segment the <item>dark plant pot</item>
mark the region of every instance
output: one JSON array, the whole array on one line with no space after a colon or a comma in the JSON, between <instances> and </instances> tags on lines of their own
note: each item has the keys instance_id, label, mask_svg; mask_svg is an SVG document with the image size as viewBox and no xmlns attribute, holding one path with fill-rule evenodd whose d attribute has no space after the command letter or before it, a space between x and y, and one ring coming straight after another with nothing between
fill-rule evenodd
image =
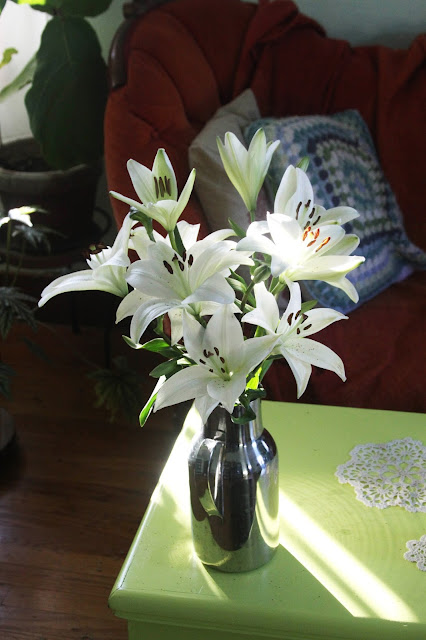
<instances>
[{"instance_id":1,"label":"dark plant pot","mask_svg":"<svg viewBox=\"0 0 426 640\"><path fill-rule=\"evenodd\" d=\"M79 165L66 170L51 170L43 161L36 142L32 139L22 139L6 144L0 148L0 196L5 210L26 205L39 207L48 211L49 215L35 213L32 217L33 222L45 225L59 232L67 240L67 244L73 244L76 240L90 236L90 232L93 227L93 218L98 180L101 174L101 167L92 167L85 165Z\"/></svg>"}]
</instances>

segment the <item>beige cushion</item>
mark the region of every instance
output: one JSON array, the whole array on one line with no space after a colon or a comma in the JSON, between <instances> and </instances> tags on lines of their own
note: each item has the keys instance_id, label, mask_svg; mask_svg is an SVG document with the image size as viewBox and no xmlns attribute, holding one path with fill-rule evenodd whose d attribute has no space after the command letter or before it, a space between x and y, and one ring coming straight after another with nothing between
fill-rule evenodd
<instances>
[{"instance_id":1,"label":"beige cushion","mask_svg":"<svg viewBox=\"0 0 426 640\"><path fill-rule=\"evenodd\" d=\"M225 132L232 131L245 146L243 130L253 121L259 118L260 114L255 97L252 91L248 89L230 103L220 108L213 117L205 126L189 147L189 164L196 169L195 191L199 199L209 225L212 231L229 227L229 217L245 230L250 222L249 215L242 199L231 183L223 167L215 138L219 136L223 141ZM258 209L256 217L265 217L267 206L266 196L262 188L258 201Z\"/></svg>"}]
</instances>

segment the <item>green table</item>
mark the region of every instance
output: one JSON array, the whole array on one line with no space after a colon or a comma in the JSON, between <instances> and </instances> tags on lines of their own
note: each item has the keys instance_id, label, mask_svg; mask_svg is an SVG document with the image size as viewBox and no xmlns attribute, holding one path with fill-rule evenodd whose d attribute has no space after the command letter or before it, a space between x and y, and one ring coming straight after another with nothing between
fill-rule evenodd
<instances>
[{"instance_id":1,"label":"green table","mask_svg":"<svg viewBox=\"0 0 426 640\"><path fill-rule=\"evenodd\" d=\"M192 551L186 459L190 440L199 426L196 414L191 411L179 436L110 597L109 604L117 616L128 619L129 640L164 640L169 638L191 640L279 638L289 640L369 640L426 640L426 574L402 557L408 540L420 538L426 531L426 513L410 513L399 507L380 509L368 507L356 499L353 487L339 483L334 474L338 465L348 461L351 449L357 444L388 441L408 437L426 441L426 417L422 414L265 402L263 406L264 423L276 440L280 456L281 544L271 563L246 574L225 574L202 566Z\"/></svg>"}]
</instances>

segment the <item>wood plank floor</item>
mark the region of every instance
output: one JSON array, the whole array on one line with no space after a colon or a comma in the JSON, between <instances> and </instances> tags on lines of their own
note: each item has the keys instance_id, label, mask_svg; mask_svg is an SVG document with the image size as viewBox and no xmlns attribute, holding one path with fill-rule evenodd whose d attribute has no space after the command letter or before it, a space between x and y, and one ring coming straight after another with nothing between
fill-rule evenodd
<instances>
[{"instance_id":1,"label":"wood plank floor","mask_svg":"<svg viewBox=\"0 0 426 640\"><path fill-rule=\"evenodd\" d=\"M18 436L18 447L14 453L0 460L0 640L124 640L127 636L126 623L115 618L107 605L108 596L178 432L178 425L174 411L167 409L154 415L142 430L136 421L109 423L107 413L93 407L94 396L86 377L88 369L85 360L93 360L103 366L103 337L100 329L85 326L77 336L68 325L47 325L39 330L34 339L45 351L49 361L42 361L25 346L23 338L32 336L25 330L15 331L5 344L0 345L2 358L17 370L12 400L1 404L13 416ZM122 345L118 334L115 347L132 356L147 382L144 393L147 398L155 382L146 375L155 363Z\"/></svg>"}]
</instances>

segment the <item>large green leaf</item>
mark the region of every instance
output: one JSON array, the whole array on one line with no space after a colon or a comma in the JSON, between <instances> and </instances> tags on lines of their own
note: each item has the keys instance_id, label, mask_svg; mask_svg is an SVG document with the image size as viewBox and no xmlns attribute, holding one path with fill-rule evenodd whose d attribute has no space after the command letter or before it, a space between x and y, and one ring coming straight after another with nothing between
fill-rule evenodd
<instances>
[{"instance_id":1,"label":"large green leaf","mask_svg":"<svg viewBox=\"0 0 426 640\"><path fill-rule=\"evenodd\" d=\"M103 118L107 95L107 72L95 31L83 18L73 17L64 18L54 17L45 27L37 56L37 66L32 85L26 96L25 101L33 134L40 145L46 161L54 168L64 169L80 163L95 164L103 154Z\"/></svg>"},{"instance_id":2,"label":"large green leaf","mask_svg":"<svg viewBox=\"0 0 426 640\"><path fill-rule=\"evenodd\" d=\"M19 74L15 77L13 81L3 88L0 92L0 103L4 102L7 98L23 88L24 87L32 82L36 67L36 59L35 54L29 61Z\"/></svg>"},{"instance_id":3,"label":"large green leaf","mask_svg":"<svg viewBox=\"0 0 426 640\"><path fill-rule=\"evenodd\" d=\"M96 16L104 12L111 4L112 0L11 0L17 4L28 4L34 9L54 15L69 16ZM0 0L0 9L4 4L6 0Z\"/></svg>"}]
</instances>

